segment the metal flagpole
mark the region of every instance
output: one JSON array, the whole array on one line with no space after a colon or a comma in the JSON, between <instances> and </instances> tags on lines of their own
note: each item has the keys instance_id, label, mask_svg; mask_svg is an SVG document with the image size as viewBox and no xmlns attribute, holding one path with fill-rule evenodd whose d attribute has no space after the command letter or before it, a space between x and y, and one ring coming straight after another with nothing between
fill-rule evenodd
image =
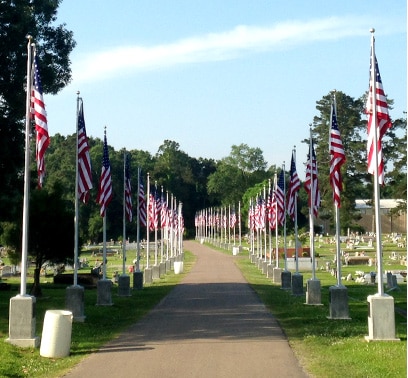
<instances>
[{"instance_id":1,"label":"metal flagpole","mask_svg":"<svg viewBox=\"0 0 408 378\"><path fill-rule=\"evenodd\" d=\"M149 268L150 240L150 176L148 172L147 175L147 186L146 207L146 261L146 268Z\"/></svg>"},{"instance_id":2,"label":"metal flagpole","mask_svg":"<svg viewBox=\"0 0 408 378\"><path fill-rule=\"evenodd\" d=\"M371 90L372 104L372 124L371 126L374 130L374 166L375 164L374 173L374 194L375 212L376 234L377 269L378 294L383 297L384 293L382 259L381 229L380 206L380 196L379 194L380 190L378 172L378 131L377 108L376 99L377 95L376 80L375 48L374 29L371 29L371 47L372 51L371 62L371 78L372 86Z\"/></svg>"},{"instance_id":3,"label":"metal flagpole","mask_svg":"<svg viewBox=\"0 0 408 378\"><path fill-rule=\"evenodd\" d=\"M309 231L310 245L310 249L312 260L312 279L315 280L316 278L315 264L314 241L314 218L313 220L314 214L314 187L315 182L313 170L313 152L312 135L312 131L310 127L309 157L310 182L310 192L309 197L310 195L309 218Z\"/></svg>"},{"instance_id":4,"label":"metal flagpole","mask_svg":"<svg viewBox=\"0 0 408 378\"><path fill-rule=\"evenodd\" d=\"M28 54L27 61L26 108L25 153L24 189L23 210L22 239L22 248L21 271L20 296L26 296L27 265L28 263L28 240L29 218L30 179L30 145L31 123L31 97L32 75L32 59L33 49L32 38L29 34L28 39L27 50Z\"/></svg>"},{"instance_id":5,"label":"metal flagpole","mask_svg":"<svg viewBox=\"0 0 408 378\"><path fill-rule=\"evenodd\" d=\"M79 203L78 192L79 174L78 169L79 171L79 144L78 146L79 140L78 129L79 125L78 122L79 112L79 108L81 99L79 96L80 92L78 90L77 95L77 101L76 124L76 165L75 188L75 212L74 225L75 229L74 240L74 268L73 285L77 287L78 281L78 260L79 250L78 252L79 244Z\"/></svg>"},{"instance_id":6,"label":"metal flagpole","mask_svg":"<svg viewBox=\"0 0 408 378\"><path fill-rule=\"evenodd\" d=\"M126 179L127 181L126 174L126 158L127 160L126 152L126 148L124 151L124 160L123 177L124 181L123 182L123 227L122 248L122 274L125 275L126 271L125 265L126 259Z\"/></svg>"},{"instance_id":7,"label":"metal flagpole","mask_svg":"<svg viewBox=\"0 0 408 378\"><path fill-rule=\"evenodd\" d=\"M283 208L284 236L284 270L287 271L287 254L286 227L286 189L285 178L283 181ZM285 177L285 163L284 161L282 165L283 177Z\"/></svg>"},{"instance_id":8,"label":"metal flagpole","mask_svg":"<svg viewBox=\"0 0 408 378\"><path fill-rule=\"evenodd\" d=\"M294 221L295 241L295 249L296 269L296 274L300 273L299 272L299 265L298 260L299 256L298 249L298 233L297 214L297 191L295 191L294 196ZM294 145L293 154L293 159L296 165L296 148Z\"/></svg>"},{"instance_id":9,"label":"metal flagpole","mask_svg":"<svg viewBox=\"0 0 408 378\"><path fill-rule=\"evenodd\" d=\"M139 196L140 186L140 177L141 171L139 166L138 168L138 183L137 202L137 247L136 266L136 271L139 272L140 270L140 200Z\"/></svg>"}]
</instances>

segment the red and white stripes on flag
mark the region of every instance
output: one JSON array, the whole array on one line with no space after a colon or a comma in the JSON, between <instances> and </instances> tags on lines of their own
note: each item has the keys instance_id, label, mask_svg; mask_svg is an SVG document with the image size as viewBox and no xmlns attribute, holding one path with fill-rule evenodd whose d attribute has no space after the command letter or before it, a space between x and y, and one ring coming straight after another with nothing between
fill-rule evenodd
<instances>
[{"instance_id":1,"label":"red and white stripes on flag","mask_svg":"<svg viewBox=\"0 0 408 378\"><path fill-rule=\"evenodd\" d=\"M90 195L89 191L93 188L92 181L92 176L91 163L89 149L88 140L86 132L82 99L78 99L80 100L80 105L78 115L78 159L78 197L83 203L87 203Z\"/></svg>"},{"instance_id":2,"label":"red and white stripes on flag","mask_svg":"<svg viewBox=\"0 0 408 378\"><path fill-rule=\"evenodd\" d=\"M141 225L146 226L147 224L147 217L146 202L145 198L144 185L141 171L139 168L139 180L138 178L139 184L138 192L139 204L139 221Z\"/></svg>"},{"instance_id":3,"label":"red and white stripes on flag","mask_svg":"<svg viewBox=\"0 0 408 378\"><path fill-rule=\"evenodd\" d=\"M382 139L386 132L392 125L388 112L388 106L382 83L377 60L375 54L373 54L374 44L374 38L373 38L370 61L370 81L366 107L366 112L368 115L368 123L367 128L368 138L367 142L368 168L368 172L374 175L377 171L378 179L378 183L383 186L384 182L384 164L382 150ZM373 94L375 91L375 106L373 106ZM377 160L375 154L375 145L377 145ZM376 170L376 160L378 165Z\"/></svg>"},{"instance_id":4,"label":"red and white stripes on flag","mask_svg":"<svg viewBox=\"0 0 408 378\"><path fill-rule=\"evenodd\" d=\"M297 192L299 191L301 184L297 172L296 168L295 155L295 151L292 151L289 186L288 193L288 201L287 210L288 214L293 222L295 219L296 204L297 198Z\"/></svg>"},{"instance_id":5,"label":"red and white stripes on flag","mask_svg":"<svg viewBox=\"0 0 408 378\"><path fill-rule=\"evenodd\" d=\"M340 193L342 190L342 184L341 167L345 162L345 154L340 134L338 127L336 109L335 103L333 101L331 108L331 122L330 139L330 143L329 148L331 157L330 164L330 183L332 187L333 193L333 197L334 205L338 208L340 208Z\"/></svg>"},{"instance_id":6,"label":"red and white stripes on flag","mask_svg":"<svg viewBox=\"0 0 408 378\"><path fill-rule=\"evenodd\" d=\"M36 134L36 155L38 178L38 188L42 187L45 174L45 160L44 158L46 150L49 146L50 140L48 132L47 118L43 96L41 80L38 65L38 59L34 48L34 62L32 92L32 108Z\"/></svg>"},{"instance_id":7,"label":"red and white stripes on flag","mask_svg":"<svg viewBox=\"0 0 408 378\"><path fill-rule=\"evenodd\" d=\"M285 170L281 169L275 191L276 191L275 198L276 196L277 216L278 224L283 226L285 219L285 212L286 214L285 205L285 196L284 189L285 185L284 178L284 171Z\"/></svg>"},{"instance_id":8,"label":"red and white stripes on flag","mask_svg":"<svg viewBox=\"0 0 408 378\"><path fill-rule=\"evenodd\" d=\"M101 206L100 211L100 215L105 218L106 212L107 207L111 200L113 195L112 188L111 171L109 157L107 141L106 136L106 129L105 131L104 138L102 170L99 183L99 190L98 195L96 201Z\"/></svg>"},{"instance_id":9,"label":"red and white stripes on flag","mask_svg":"<svg viewBox=\"0 0 408 378\"><path fill-rule=\"evenodd\" d=\"M309 209L312 209L312 213L316 218L318 214L318 210L320 206L320 193L318 184L316 155L314 149L313 142L311 141L310 149L311 153L309 151L306 172L306 179L304 185L305 189L308 194L308 201Z\"/></svg>"},{"instance_id":10,"label":"red and white stripes on flag","mask_svg":"<svg viewBox=\"0 0 408 378\"><path fill-rule=\"evenodd\" d=\"M124 192L124 196L126 216L128 222L132 222L133 216L131 192L130 168L130 156L126 154L125 163L125 175Z\"/></svg>"}]
</instances>

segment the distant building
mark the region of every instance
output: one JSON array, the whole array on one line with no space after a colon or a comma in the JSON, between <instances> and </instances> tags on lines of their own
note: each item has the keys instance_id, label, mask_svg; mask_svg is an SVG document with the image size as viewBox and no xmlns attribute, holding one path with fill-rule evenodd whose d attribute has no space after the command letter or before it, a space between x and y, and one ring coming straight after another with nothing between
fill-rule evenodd
<instances>
[{"instance_id":1,"label":"distant building","mask_svg":"<svg viewBox=\"0 0 408 378\"><path fill-rule=\"evenodd\" d=\"M401 199L380 199L380 206L381 228L383 233L406 233L407 227L407 211L405 206L405 211L399 210L397 214L390 211L405 203L405 201ZM356 200L356 208L361 214L362 218L357 223L364 228L365 232L375 232L375 210L372 204L372 200L358 199L360 200Z\"/></svg>"}]
</instances>

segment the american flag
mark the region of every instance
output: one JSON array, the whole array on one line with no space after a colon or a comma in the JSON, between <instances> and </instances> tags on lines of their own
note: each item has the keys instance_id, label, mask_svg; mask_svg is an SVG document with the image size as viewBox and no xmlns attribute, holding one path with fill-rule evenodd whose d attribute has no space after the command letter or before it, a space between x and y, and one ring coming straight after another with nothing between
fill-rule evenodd
<instances>
[{"instance_id":1,"label":"american flag","mask_svg":"<svg viewBox=\"0 0 408 378\"><path fill-rule=\"evenodd\" d=\"M270 188L269 191L267 198L266 210L267 212L267 218L269 223L269 227L271 230L275 228L276 224L275 211L275 198L273 188Z\"/></svg>"},{"instance_id":2,"label":"american flag","mask_svg":"<svg viewBox=\"0 0 408 378\"><path fill-rule=\"evenodd\" d=\"M131 190L130 169L130 155L126 155L125 162L125 185L124 189L125 199L125 205L126 217L129 222L132 222L133 217L132 206Z\"/></svg>"},{"instance_id":3,"label":"american flag","mask_svg":"<svg viewBox=\"0 0 408 378\"><path fill-rule=\"evenodd\" d=\"M237 221L236 212L235 214L235 209L232 209L230 215L230 220L229 225L230 223L230 228L234 228L236 225Z\"/></svg>"},{"instance_id":4,"label":"american flag","mask_svg":"<svg viewBox=\"0 0 408 378\"><path fill-rule=\"evenodd\" d=\"M288 201L287 210L288 214L294 222L295 218L295 214L296 206L295 206L297 199L297 192L299 191L300 187L300 181L297 173L295 159L295 153L293 150L291 160L290 176L290 179L288 191Z\"/></svg>"},{"instance_id":5,"label":"american flag","mask_svg":"<svg viewBox=\"0 0 408 378\"><path fill-rule=\"evenodd\" d=\"M265 228L266 213L265 202L261 195L259 195L257 199L257 201L255 209L255 225L256 229L264 230Z\"/></svg>"},{"instance_id":6,"label":"american flag","mask_svg":"<svg viewBox=\"0 0 408 378\"><path fill-rule=\"evenodd\" d=\"M107 207L109 204L113 196L112 189L111 171L109 157L107 141L106 134L106 130L104 136L103 157L102 166L102 170L99 183L99 190L96 201L101 207L100 214L103 218L105 216Z\"/></svg>"},{"instance_id":7,"label":"american flag","mask_svg":"<svg viewBox=\"0 0 408 378\"><path fill-rule=\"evenodd\" d=\"M343 145L341 139L340 133L338 127L335 103L333 103L331 107L331 120L330 143L330 153L331 157L330 164L330 183L332 187L333 191L333 197L334 203L337 208L340 208L340 193L342 190L342 179L340 170L345 161L345 155Z\"/></svg>"},{"instance_id":8,"label":"american flag","mask_svg":"<svg viewBox=\"0 0 408 378\"><path fill-rule=\"evenodd\" d=\"M144 185L141 171L139 168L139 186L138 191L139 205L139 220L141 225L146 226L147 224L147 219L146 202L145 198Z\"/></svg>"},{"instance_id":9,"label":"american flag","mask_svg":"<svg viewBox=\"0 0 408 378\"><path fill-rule=\"evenodd\" d=\"M311 141L311 145L312 157L309 152L308 157L308 161L306 171L306 178L304 186L307 193L309 197L308 202L309 207L312 211L314 216L317 217L318 213L318 210L320 206L320 193L318 184L316 155L315 154L313 143ZM313 195L313 205L311 202L311 198Z\"/></svg>"},{"instance_id":10,"label":"american flag","mask_svg":"<svg viewBox=\"0 0 408 378\"><path fill-rule=\"evenodd\" d=\"M285 185L284 180L284 171L283 168L280 172L276 188L276 192L275 196L276 198L277 212L277 216L278 222L281 226L282 225L284 224L285 216L285 196L284 189Z\"/></svg>"},{"instance_id":11,"label":"american flag","mask_svg":"<svg viewBox=\"0 0 408 378\"><path fill-rule=\"evenodd\" d=\"M78 181L78 194L79 198L83 203L87 203L89 199L90 193L89 191L93 188L92 182L92 178L91 163L89 149L88 140L86 132L82 99L80 99L80 106L78 114Z\"/></svg>"},{"instance_id":12,"label":"american flag","mask_svg":"<svg viewBox=\"0 0 408 378\"><path fill-rule=\"evenodd\" d=\"M369 93L367 98L366 111L368 115L368 123L367 127L368 139L367 144L368 166L368 172L371 174L375 174L376 170L375 164L375 142L377 145L377 158L378 168L377 166L378 181L380 185L384 185L384 164L382 150L382 139L386 132L392 125L388 112L388 106L382 83L377 60L374 55L374 62L375 70L374 74L375 80L375 91L376 95L375 104L375 110L374 112L372 91L373 87L372 76L372 69L373 53L371 49L370 70L370 78ZM375 140L375 122L377 125L376 136L378 140ZM374 114L376 114L376 119L374 119Z\"/></svg>"},{"instance_id":13,"label":"american flag","mask_svg":"<svg viewBox=\"0 0 408 378\"><path fill-rule=\"evenodd\" d=\"M156 189L150 190L149 203L148 215L149 217L149 231L153 231L158 228L158 211L156 197Z\"/></svg>"},{"instance_id":14,"label":"american flag","mask_svg":"<svg viewBox=\"0 0 408 378\"><path fill-rule=\"evenodd\" d=\"M161 200L161 209L160 213L161 223L161 228L164 229L168 224L168 209L166 199L165 201L163 193L162 191Z\"/></svg>"},{"instance_id":15,"label":"american flag","mask_svg":"<svg viewBox=\"0 0 408 378\"><path fill-rule=\"evenodd\" d=\"M32 93L32 104L36 135L36 155L38 178L38 188L42 187L45 174L45 163L44 158L46 150L49 146L50 140L48 132L47 118L44 101L40 74L39 72L37 55L34 50L34 73Z\"/></svg>"}]
</instances>

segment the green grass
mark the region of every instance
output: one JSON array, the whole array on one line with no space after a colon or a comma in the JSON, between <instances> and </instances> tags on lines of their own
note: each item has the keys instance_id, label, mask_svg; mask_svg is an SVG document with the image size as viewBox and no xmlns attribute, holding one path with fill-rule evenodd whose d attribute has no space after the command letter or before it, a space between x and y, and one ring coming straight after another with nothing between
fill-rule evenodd
<instances>
[{"instance_id":1,"label":"green grass","mask_svg":"<svg viewBox=\"0 0 408 378\"><path fill-rule=\"evenodd\" d=\"M277 319L287 336L292 348L306 370L315 377L342 377L346 376L359 377L404 377L407 373L407 351L406 347L407 335L406 315L407 303L406 283L399 285L399 290L389 292L394 298L395 307L396 335L402 341L396 342L375 341L368 343L364 338L368 333L368 309L367 296L377 293L377 285L370 285L358 283L354 281L341 281L347 288L349 299L349 314L352 320L339 320L327 319L330 311L329 305L329 287L337 284L337 279L327 272L319 270L315 273L321 284L322 306L305 305L305 296L298 297L291 295L290 291L281 290L281 285L272 283L272 281L261 274L257 267L250 262L247 253L243 253L235 261L250 284ZM376 271L376 267L360 266L342 267L342 277L350 273L355 276L355 270ZM392 261L386 260L385 269L407 269ZM319 259L322 266L327 252L327 260L331 260L331 253L324 250ZM310 272L304 272L303 276L304 286L312 276Z\"/></svg>"},{"instance_id":2,"label":"green grass","mask_svg":"<svg viewBox=\"0 0 408 378\"><path fill-rule=\"evenodd\" d=\"M395 313L396 327L396 336L402 341L396 342L366 342L364 338L368 333L367 296L377 292L377 285L366 285L350 281L342 281L348 288L350 320L329 320L329 287L336 284L337 280L330 274L319 269L316 273L317 277L321 282L322 306L304 305L305 297L295 297L267 278L248 260L248 254L244 252L234 259L248 281L279 322L288 337L290 345L306 370L315 378L340 377L406 377L407 334L406 317L399 312L406 312L407 304L406 283L399 285L400 290L389 292L394 298L396 309L401 309ZM96 289L85 289L85 323L73 323L71 355L62 359L52 359L39 357L39 349L30 348L24 349L17 348L3 341L8 335L8 320L9 298L18 294L19 286L17 280L9 280L13 285L12 292L0 292L0 377L59 377L90 353L97 350L102 344L111 339L143 316L169 292L189 270L194 262L194 256L186 251L183 275L170 274L139 291L132 291L132 297L118 297L116 294L117 286L112 291L113 306L96 306ZM66 288L49 283L43 278L43 297L37 299L37 334L41 335L43 319L46 309L64 308ZM326 261L332 261L334 257L333 246L323 245L319 247L319 265L324 267ZM384 249L384 269L406 269L396 262L388 259L389 254L396 249L387 245ZM375 271L375 267L359 266L342 267L342 275L355 274L356 270ZM108 279L116 269L121 271L122 264L119 258L113 257L109 259ZM311 276L310 272L303 273L304 285ZM96 257L88 257L91 267L95 263ZM222 251L231 255L231 251Z\"/></svg>"},{"instance_id":3,"label":"green grass","mask_svg":"<svg viewBox=\"0 0 408 378\"><path fill-rule=\"evenodd\" d=\"M164 296L168 294L190 269L195 259L194 255L186 251L184 263L184 273L179 275L169 274L138 291L133 290L131 297L118 297L116 284L112 290L112 306L96 306L97 300L97 289L85 289L85 313L86 319L84 323L73 323L70 356L60 359L46 358L39 356L39 348L18 348L4 341L8 336L8 315L10 298L19 293L19 284L16 278L5 281L12 284L12 292L0 292L0 377L11 377L15 378L24 377L45 377L49 378L58 377L71 368L87 355L97 350L102 345L113 338L143 316L159 302ZM45 312L49 309L63 309L65 305L66 286L56 285L44 282L48 279L42 278L43 297L37 298L36 305L36 335L41 335ZM120 265L120 260L111 258L108 278L115 269L115 261Z\"/></svg>"}]
</instances>

